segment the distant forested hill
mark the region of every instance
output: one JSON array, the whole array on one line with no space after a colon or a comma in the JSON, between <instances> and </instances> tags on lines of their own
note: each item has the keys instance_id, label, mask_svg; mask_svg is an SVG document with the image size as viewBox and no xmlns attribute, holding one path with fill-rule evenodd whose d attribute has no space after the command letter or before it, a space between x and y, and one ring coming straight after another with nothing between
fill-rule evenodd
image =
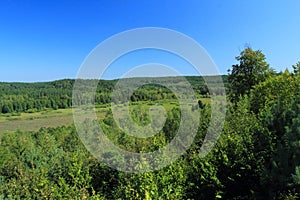
<instances>
[{"instance_id":1,"label":"distant forested hill","mask_svg":"<svg viewBox=\"0 0 300 200\"><path fill-rule=\"evenodd\" d=\"M72 92L75 79L65 79L49 82L25 83L14 82L10 83L4 82L0 83L0 113L25 112L34 112L49 108L51 109L68 108L72 106ZM162 86L150 84L139 89L133 94L131 99L132 101L145 100L154 100L168 98L175 98L174 94L168 89ZM96 103L109 103L111 100L111 92L113 91L114 87L118 80L99 80L95 100ZM207 98L210 94L203 78L198 76L188 76L186 78L190 83L197 94ZM163 79L169 82L177 82L179 78L177 77L164 77ZM84 86L87 87L97 80L81 80ZM226 85L227 81L227 75L222 77ZM86 99L82 97L82 101L91 101L90 99ZM214 76L210 76L211 80L213 80ZM216 88L215 92L218 93L218 88Z\"/></svg>"}]
</instances>

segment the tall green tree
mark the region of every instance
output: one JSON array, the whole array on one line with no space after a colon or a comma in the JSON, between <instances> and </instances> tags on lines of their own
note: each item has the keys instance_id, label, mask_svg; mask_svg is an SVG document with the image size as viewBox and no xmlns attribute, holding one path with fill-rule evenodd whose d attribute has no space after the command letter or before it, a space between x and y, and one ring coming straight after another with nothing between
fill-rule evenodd
<instances>
[{"instance_id":1,"label":"tall green tree","mask_svg":"<svg viewBox=\"0 0 300 200\"><path fill-rule=\"evenodd\" d=\"M295 197L300 193L300 177L299 173L300 159L300 127L299 129L300 121L300 95L296 98L290 98L291 103L289 105L285 105L280 101L271 108L269 112L265 112L264 123L271 133L272 140L270 160L266 164L265 169L261 177L262 186L268 194L270 199L277 199L276 197L281 195L285 196L289 193L296 198L289 198L292 199L300 199Z\"/></svg>"},{"instance_id":2,"label":"tall green tree","mask_svg":"<svg viewBox=\"0 0 300 200\"><path fill-rule=\"evenodd\" d=\"M231 66L233 67L229 72L229 78L228 76L230 96L233 102L237 102L240 96L247 94L249 94L251 89L258 83L263 81L273 73L273 70L270 69L269 65L266 61L265 55L259 50L254 50L248 47L242 51L239 56L236 57L236 59L239 63Z\"/></svg>"},{"instance_id":3,"label":"tall green tree","mask_svg":"<svg viewBox=\"0 0 300 200\"><path fill-rule=\"evenodd\" d=\"M288 70L276 76L271 77L267 79L267 80L256 85L254 87L250 94L251 100L251 110L256 113L263 112L273 105L279 101L281 102L282 106L287 107L290 103L290 99L296 99L299 92L300 84L300 80L299 75L295 74L291 74Z\"/></svg>"}]
</instances>

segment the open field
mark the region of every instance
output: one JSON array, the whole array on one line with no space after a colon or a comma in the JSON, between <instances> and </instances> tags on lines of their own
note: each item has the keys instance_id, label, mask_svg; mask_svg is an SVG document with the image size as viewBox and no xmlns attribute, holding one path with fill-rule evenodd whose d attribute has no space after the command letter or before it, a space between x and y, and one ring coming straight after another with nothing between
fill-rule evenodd
<instances>
[{"instance_id":1,"label":"open field","mask_svg":"<svg viewBox=\"0 0 300 200\"><path fill-rule=\"evenodd\" d=\"M0 114L0 134L5 132L12 131L20 130L25 131L36 131L43 127L55 127L65 125L69 125L73 124L73 116L71 107L66 109L48 110L40 112L30 113L8 114ZM152 104L162 104L166 110L171 110L177 103L173 100L159 100L154 103L149 101L149 102L137 102L132 105L134 106L141 105L147 109ZM109 108L108 105L102 106L96 105L96 113L98 118L101 119L105 117L105 115ZM206 104L210 103L210 98L202 98L201 101Z\"/></svg>"},{"instance_id":2,"label":"open field","mask_svg":"<svg viewBox=\"0 0 300 200\"><path fill-rule=\"evenodd\" d=\"M71 124L73 121L71 109L64 109L66 110L62 110L50 111L46 113L41 112L33 113L23 113L19 116L11 116L1 115L0 118L0 133L2 133L8 131L14 131L18 129L20 130L29 131L35 131L41 128L42 127L52 127Z\"/></svg>"},{"instance_id":3,"label":"open field","mask_svg":"<svg viewBox=\"0 0 300 200\"><path fill-rule=\"evenodd\" d=\"M31 113L22 113L18 116L14 116L5 114L0 115L0 134L4 132L11 131L19 130L26 131L36 131L40 129L42 127L55 127L65 125L71 125L73 122L73 117L72 110L73 109L69 108L67 109L49 110L47 111ZM105 110L108 110L105 108L97 108L97 114L98 118L104 117Z\"/></svg>"}]
</instances>

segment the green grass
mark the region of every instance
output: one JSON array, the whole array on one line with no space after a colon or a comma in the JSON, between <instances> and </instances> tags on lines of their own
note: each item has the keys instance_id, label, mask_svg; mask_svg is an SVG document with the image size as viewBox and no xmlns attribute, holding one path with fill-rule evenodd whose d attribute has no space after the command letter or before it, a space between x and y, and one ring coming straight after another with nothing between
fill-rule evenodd
<instances>
[{"instance_id":1,"label":"green grass","mask_svg":"<svg viewBox=\"0 0 300 200\"><path fill-rule=\"evenodd\" d=\"M6 132L19 130L26 131L36 131L43 127L55 127L65 125L69 125L73 124L73 117L72 108L67 108L69 109L48 110L40 112L30 113L5 114L0 114L0 134ZM142 108L148 110L151 105L160 104L164 106L167 111L168 111L177 106L178 104L176 100L159 100L155 102L148 101L146 102L140 102L134 103L133 107L138 106L142 106ZM99 119L103 119L108 111L110 105L109 104L105 105L96 105L96 113ZM210 103L210 98L202 98L201 101L206 104Z\"/></svg>"},{"instance_id":2,"label":"green grass","mask_svg":"<svg viewBox=\"0 0 300 200\"><path fill-rule=\"evenodd\" d=\"M1 114L0 117L0 134L4 132L11 131L21 130L26 131L36 131L40 129L42 127L55 127L65 125L69 125L73 124L73 116L72 109L70 108L68 109L49 110L45 111L32 113L22 113L18 116L14 116L10 114ZM106 109L100 108L98 109L97 110L97 115L99 118L103 118Z\"/></svg>"},{"instance_id":3,"label":"green grass","mask_svg":"<svg viewBox=\"0 0 300 200\"><path fill-rule=\"evenodd\" d=\"M72 109L62 109L60 110L55 110L31 113L21 113L20 116L12 116L5 114L0 115L0 133L2 133L8 131L14 131L18 129L26 131L34 131L38 130L42 127L54 127L64 125L72 124L73 122L72 113Z\"/></svg>"}]
</instances>

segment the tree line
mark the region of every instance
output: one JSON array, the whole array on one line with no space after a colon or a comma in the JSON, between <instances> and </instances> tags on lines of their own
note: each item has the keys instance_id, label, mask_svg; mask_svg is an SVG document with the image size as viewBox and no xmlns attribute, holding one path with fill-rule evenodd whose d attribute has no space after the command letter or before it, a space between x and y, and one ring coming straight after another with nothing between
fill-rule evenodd
<instances>
[{"instance_id":1,"label":"tree line","mask_svg":"<svg viewBox=\"0 0 300 200\"><path fill-rule=\"evenodd\" d=\"M34 112L49 109L57 109L70 108L72 105L72 92L75 79L65 79L50 82L30 83L6 83L4 82L0 83L0 113L9 113ZM85 104L94 102L97 104L105 104L111 102L111 94L118 80L77 80L87 90L92 92L92 85L97 81L97 86L95 99L90 98L91 95L76 97L76 99L81 101L80 103ZM151 100L168 99L174 99L175 97L173 93L169 89L158 84L147 84L134 92L131 98L131 101ZM186 78L191 84L197 95L204 97L209 97L209 91L202 77L190 76ZM165 78L161 78L170 83L178 83L177 77L167 77ZM224 76L224 80L226 81L227 76Z\"/></svg>"}]
</instances>

